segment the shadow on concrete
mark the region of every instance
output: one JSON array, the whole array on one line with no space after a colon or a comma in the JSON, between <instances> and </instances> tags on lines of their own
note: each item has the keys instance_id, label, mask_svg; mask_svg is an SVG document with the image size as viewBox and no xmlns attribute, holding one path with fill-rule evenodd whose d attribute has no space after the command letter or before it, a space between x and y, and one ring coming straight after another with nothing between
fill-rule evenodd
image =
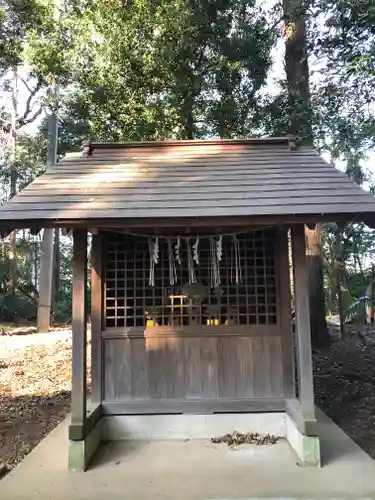
<instances>
[{"instance_id":1,"label":"shadow on concrete","mask_svg":"<svg viewBox=\"0 0 375 500\"><path fill-rule=\"evenodd\" d=\"M137 441L107 442L102 444L90 463L89 469L90 471L107 466L113 467L113 465L119 465L124 462L131 460L142 451L148 445L148 441L137 440Z\"/></svg>"},{"instance_id":2,"label":"shadow on concrete","mask_svg":"<svg viewBox=\"0 0 375 500\"><path fill-rule=\"evenodd\" d=\"M319 408L316 408L316 414L319 425L318 429L320 440L322 467L337 462L353 461L357 459L361 461L365 460L374 463L373 459L368 455L338 426L333 424L332 420L327 417Z\"/></svg>"}]
</instances>

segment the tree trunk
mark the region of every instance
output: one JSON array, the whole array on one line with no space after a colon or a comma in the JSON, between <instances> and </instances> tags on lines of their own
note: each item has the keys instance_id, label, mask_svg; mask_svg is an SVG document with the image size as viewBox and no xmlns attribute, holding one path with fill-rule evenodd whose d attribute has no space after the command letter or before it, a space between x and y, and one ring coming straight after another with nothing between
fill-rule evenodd
<instances>
[{"instance_id":1,"label":"tree trunk","mask_svg":"<svg viewBox=\"0 0 375 500\"><path fill-rule=\"evenodd\" d=\"M344 306L343 289L345 282L345 269L343 255L343 237L344 225L338 224L339 229L336 234L335 238L334 249L334 261L336 273L336 287L338 303L338 308L340 323L340 328L341 338L345 337L345 313Z\"/></svg>"},{"instance_id":2,"label":"tree trunk","mask_svg":"<svg viewBox=\"0 0 375 500\"><path fill-rule=\"evenodd\" d=\"M329 342L325 312L324 277L321 250L321 237L319 228L311 229L306 228L307 244L307 254L306 258L309 268L309 286L310 308L310 320L311 338L313 346L316 347L327 345Z\"/></svg>"},{"instance_id":3,"label":"tree trunk","mask_svg":"<svg viewBox=\"0 0 375 500\"><path fill-rule=\"evenodd\" d=\"M54 247L53 270L53 292L52 296L53 298L53 302L55 302L57 294L59 290L60 284L60 232L59 228L56 228L54 234Z\"/></svg>"},{"instance_id":4,"label":"tree trunk","mask_svg":"<svg viewBox=\"0 0 375 500\"><path fill-rule=\"evenodd\" d=\"M284 9L285 29L285 64L287 79L289 118L289 133L294 136L301 138L304 143L312 144L312 119L311 104L309 88L309 72L307 52L306 21L307 10L305 4L305 0L283 0Z\"/></svg>"},{"instance_id":5,"label":"tree trunk","mask_svg":"<svg viewBox=\"0 0 375 500\"><path fill-rule=\"evenodd\" d=\"M48 332L50 326L52 302L54 257L54 230L50 228L45 228L43 234L41 264L40 269L40 281L39 292L38 313L37 326L38 332ZM58 125L57 112L57 84L54 82L51 87L50 92L55 102L54 106L48 118L48 148L47 167L50 168L56 164L57 158Z\"/></svg>"},{"instance_id":6,"label":"tree trunk","mask_svg":"<svg viewBox=\"0 0 375 500\"><path fill-rule=\"evenodd\" d=\"M287 80L289 116L289 134L298 138L300 142L311 145L313 140L311 102L309 88L309 72L307 52L306 22L307 10L305 0L283 0L283 4L285 24L285 64ZM309 265L311 338L314 346L328 343L328 336L325 312L324 280L323 265L321 253L321 241L319 227L314 230L307 230L308 250L307 260Z\"/></svg>"},{"instance_id":7,"label":"tree trunk","mask_svg":"<svg viewBox=\"0 0 375 500\"><path fill-rule=\"evenodd\" d=\"M17 171L16 164L17 142L17 130L18 96L18 74L17 67L14 67L12 71L12 107L11 130L11 142L10 175L10 198L12 198L16 195L17 189ZM16 236L16 229L10 233L10 251L8 255L9 265L8 293L10 294L15 293L17 277L17 259Z\"/></svg>"},{"instance_id":8,"label":"tree trunk","mask_svg":"<svg viewBox=\"0 0 375 500\"><path fill-rule=\"evenodd\" d=\"M375 268L373 263L372 268L371 287L371 311L370 322L372 326L374 323L374 309L375 289Z\"/></svg>"},{"instance_id":9,"label":"tree trunk","mask_svg":"<svg viewBox=\"0 0 375 500\"><path fill-rule=\"evenodd\" d=\"M190 140L194 139L194 122L193 111L194 99L192 95L188 94L184 99L181 109L181 114L180 118L182 137L183 139Z\"/></svg>"}]
</instances>

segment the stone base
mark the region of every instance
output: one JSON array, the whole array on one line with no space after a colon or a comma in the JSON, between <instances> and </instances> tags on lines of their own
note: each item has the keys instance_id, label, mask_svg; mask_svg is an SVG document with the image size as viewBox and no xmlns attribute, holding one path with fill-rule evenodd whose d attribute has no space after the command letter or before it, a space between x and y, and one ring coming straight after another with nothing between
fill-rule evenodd
<instances>
[{"instance_id":1,"label":"stone base","mask_svg":"<svg viewBox=\"0 0 375 500\"><path fill-rule=\"evenodd\" d=\"M103 420L100 418L96 424L91 430L84 440L77 441L69 440L69 470L73 472L84 472L87 468L93 456L99 447L102 441Z\"/></svg>"},{"instance_id":2,"label":"stone base","mask_svg":"<svg viewBox=\"0 0 375 500\"><path fill-rule=\"evenodd\" d=\"M196 439L208 439L226 434L236 430L240 432L256 432L260 434L271 434L286 437L285 413L280 412L270 413L255 413L196 415L128 415L106 416L102 417L103 423L103 441L132 440L173 440Z\"/></svg>"},{"instance_id":3,"label":"stone base","mask_svg":"<svg viewBox=\"0 0 375 500\"><path fill-rule=\"evenodd\" d=\"M318 436L305 436L299 431L291 418L286 414L286 437L290 445L298 457L298 461L299 465L321 467L320 441Z\"/></svg>"},{"instance_id":4,"label":"stone base","mask_svg":"<svg viewBox=\"0 0 375 500\"><path fill-rule=\"evenodd\" d=\"M268 433L284 437L297 455L299 465L306 466L321 466L319 437L313 436L307 436L301 433L290 416L285 413L256 413L251 414L226 414L204 415L171 415L109 416L101 417L84 440L77 441L69 440L69 471L82 472L86 470L93 456L103 441L132 440L162 440L207 439L225 434L234 430L245 432L258 432L262 434Z\"/></svg>"}]
</instances>

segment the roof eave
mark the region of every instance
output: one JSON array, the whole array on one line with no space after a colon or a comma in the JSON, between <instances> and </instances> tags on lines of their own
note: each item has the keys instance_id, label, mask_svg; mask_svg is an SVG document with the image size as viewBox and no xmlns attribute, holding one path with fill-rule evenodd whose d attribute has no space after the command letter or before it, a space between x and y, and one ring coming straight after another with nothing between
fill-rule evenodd
<instances>
[{"instance_id":1,"label":"roof eave","mask_svg":"<svg viewBox=\"0 0 375 500\"><path fill-rule=\"evenodd\" d=\"M247 226L263 224L267 224L283 226L301 223L312 225L325 222L363 222L370 227L375 228L375 212L347 212L349 213L309 214L282 214L247 216L195 217L143 218L134 219L120 218L107 218L67 219L45 219L37 220L33 219L9 220L4 219L0 221L0 234L5 235L14 230L21 229L30 229L34 232L37 232L43 228L73 228L77 227L94 228L106 228L110 227L115 228L158 228L179 227L188 228L218 225L223 226Z\"/></svg>"}]
</instances>

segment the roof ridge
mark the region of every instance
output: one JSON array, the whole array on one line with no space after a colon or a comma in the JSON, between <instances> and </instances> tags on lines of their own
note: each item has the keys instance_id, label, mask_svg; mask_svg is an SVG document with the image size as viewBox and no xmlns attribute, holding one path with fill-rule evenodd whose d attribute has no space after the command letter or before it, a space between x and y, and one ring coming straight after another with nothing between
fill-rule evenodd
<instances>
[{"instance_id":1,"label":"roof ridge","mask_svg":"<svg viewBox=\"0 0 375 500\"><path fill-rule=\"evenodd\" d=\"M174 140L152 141L126 142L96 142L89 140L83 141L83 150L84 154L91 155L94 149L124 149L132 147L154 147L156 148L166 146L170 147L187 146L194 146L198 147L202 145L245 145L249 144L258 145L283 144L287 145L294 141L289 137L252 137L250 138L226 139L207 139L185 140Z\"/></svg>"}]
</instances>

